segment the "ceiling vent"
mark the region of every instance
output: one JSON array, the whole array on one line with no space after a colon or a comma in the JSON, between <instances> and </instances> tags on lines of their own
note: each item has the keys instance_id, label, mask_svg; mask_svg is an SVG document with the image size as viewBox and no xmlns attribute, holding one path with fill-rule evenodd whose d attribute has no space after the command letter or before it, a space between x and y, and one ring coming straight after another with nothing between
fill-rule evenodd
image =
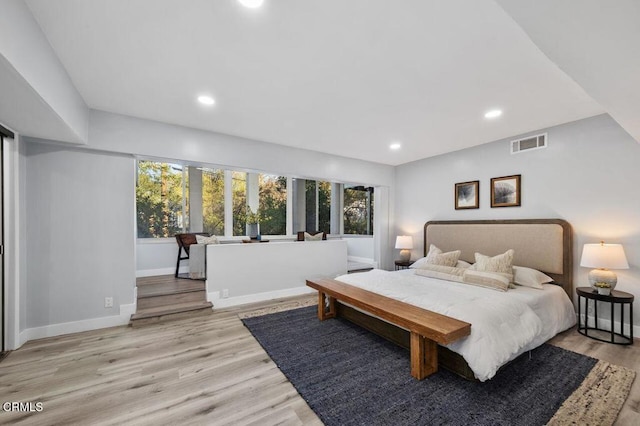
<instances>
[{"instance_id":1,"label":"ceiling vent","mask_svg":"<svg viewBox=\"0 0 640 426\"><path fill-rule=\"evenodd\" d=\"M539 149L547 147L547 133L543 133L538 135L530 136L520 139L511 141L511 154L521 153L522 152Z\"/></svg>"}]
</instances>

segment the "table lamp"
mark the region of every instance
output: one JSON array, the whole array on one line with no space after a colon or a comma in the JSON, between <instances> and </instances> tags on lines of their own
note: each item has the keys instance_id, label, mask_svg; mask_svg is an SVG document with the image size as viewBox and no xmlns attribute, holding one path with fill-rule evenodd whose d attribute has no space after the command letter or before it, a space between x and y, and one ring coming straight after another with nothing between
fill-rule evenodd
<instances>
[{"instance_id":1,"label":"table lamp","mask_svg":"<svg viewBox=\"0 0 640 426\"><path fill-rule=\"evenodd\" d=\"M410 250L413 248L413 242L411 236L397 236L395 246L396 249L401 249L400 256L399 260L405 262L410 260L411 252Z\"/></svg>"},{"instance_id":2,"label":"table lamp","mask_svg":"<svg viewBox=\"0 0 640 426\"><path fill-rule=\"evenodd\" d=\"M628 269L629 267L623 248L621 244L605 244L602 240L600 243L592 244L584 244L580 266L596 268L589 272L589 280L591 287L596 290L600 287L606 287L607 283L612 290L617 282L617 275L609 269Z\"/></svg>"}]
</instances>

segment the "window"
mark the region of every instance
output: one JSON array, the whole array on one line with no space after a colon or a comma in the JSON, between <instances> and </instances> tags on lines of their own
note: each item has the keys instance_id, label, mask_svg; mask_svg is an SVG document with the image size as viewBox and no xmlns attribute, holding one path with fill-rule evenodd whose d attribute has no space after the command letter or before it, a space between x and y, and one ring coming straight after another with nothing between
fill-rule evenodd
<instances>
[{"instance_id":1,"label":"window","mask_svg":"<svg viewBox=\"0 0 640 426\"><path fill-rule=\"evenodd\" d=\"M246 225L247 187L247 173L232 171L232 188L233 222L233 229L232 236L241 236L246 235Z\"/></svg>"},{"instance_id":2,"label":"window","mask_svg":"<svg viewBox=\"0 0 640 426\"><path fill-rule=\"evenodd\" d=\"M305 231L318 231L317 226L317 182L314 180L306 180L305 183Z\"/></svg>"},{"instance_id":3,"label":"window","mask_svg":"<svg viewBox=\"0 0 640 426\"><path fill-rule=\"evenodd\" d=\"M187 232L189 228L188 217L188 176L185 169L182 165L149 161L139 161L136 192L138 238L151 238L172 237L175 233Z\"/></svg>"},{"instance_id":4,"label":"window","mask_svg":"<svg viewBox=\"0 0 640 426\"><path fill-rule=\"evenodd\" d=\"M331 192L332 184L328 182L306 179L294 179L293 200L293 224L294 232L303 231L317 231L329 233L340 233L339 229L331 230Z\"/></svg>"},{"instance_id":5,"label":"window","mask_svg":"<svg viewBox=\"0 0 640 426\"><path fill-rule=\"evenodd\" d=\"M344 234L369 235L373 235L373 187L354 186L352 187L345 187L344 192Z\"/></svg>"},{"instance_id":6,"label":"window","mask_svg":"<svg viewBox=\"0 0 640 426\"><path fill-rule=\"evenodd\" d=\"M283 176L264 174L259 174L259 202L260 224L260 233L264 235L285 235L286 231L287 217L286 218L287 208L287 178Z\"/></svg>"},{"instance_id":7,"label":"window","mask_svg":"<svg viewBox=\"0 0 640 426\"><path fill-rule=\"evenodd\" d=\"M331 183L324 181L318 181L318 226L317 230L321 232L331 233Z\"/></svg>"},{"instance_id":8,"label":"window","mask_svg":"<svg viewBox=\"0 0 640 426\"><path fill-rule=\"evenodd\" d=\"M224 226L225 210L224 189L225 191L224 178L224 171L215 169L202 169L202 209L203 231L213 235L224 235L225 231Z\"/></svg>"},{"instance_id":9,"label":"window","mask_svg":"<svg viewBox=\"0 0 640 426\"><path fill-rule=\"evenodd\" d=\"M148 160L138 160L136 198L137 238L172 238L176 233L191 232L203 232L220 236L246 236L249 210L258 214L259 234L272 236L286 235L289 225L294 232L305 230L338 234L373 235L373 188L300 178L289 178L275 174L236 171L190 166L173 163ZM286 217L290 201L293 217ZM287 181L293 182L290 189Z\"/></svg>"}]
</instances>

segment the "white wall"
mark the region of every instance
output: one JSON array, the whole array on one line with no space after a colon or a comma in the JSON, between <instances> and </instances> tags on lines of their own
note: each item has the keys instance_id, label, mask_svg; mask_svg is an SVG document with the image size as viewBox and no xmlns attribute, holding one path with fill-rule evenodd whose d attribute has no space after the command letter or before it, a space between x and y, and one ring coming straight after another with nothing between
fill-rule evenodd
<instances>
[{"instance_id":1,"label":"white wall","mask_svg":"<svg viewBox=\"0 0 640 426\"><path fill-rule=\"evenodd\" d=\"M583 244L601 241L623 244L631 269L616 271L619 278L617 289L640 295L640 200L636 186L640 180L640 146L607 114L546 129L548 133L548 148L512 155L509 150L509 139L403 165L396 168L397 185L395 211L397 234L413 235L415 247L412 258L422 256L423 225L428 220L530 218L564 218L572 224L574 233L574 287L588 285L587 276L589 269L580 267L579 262ZM510 208L490 208L490 178L514 174L522 174L522 206ZM454 211L454 183L480 180L480 209ZM640 316L636 315L635 324L640 324ZM640 306L636 299L636 313Z\"/></svg>"},{"instance_id":2,"label":"white wall","mask_svg":"<svg viewBox=\"0 0 640 426\"><path fill-rule=\"evenodd\" d=\"M178 251L178 247L175 238L160 238L158 239L138 239L136 245L136 274L139 277L174 274ZM180 272L187 272L188 268L188 259L181 261L181 268Z\"/></svg>"},{"instance_id":3,"label":"white wall","mask_svg":"<svg viewBox=\"0 0 640 426\"><path fill-rule=\"evenodd\" d=\"M31 329L104 317L119 317L120 307L133 305L135 281L134 198L135 169L134 160L130 157L80 151L36 143L27 143L26 162L26 256L27 292L26 327ZM104 308L104 297L114 297L114 308Z\"/></svg>"},{"instance_id":4,"label":"white wall","mask_svg":"<svg viewBox=\"0 0 640 426\"><path fill-rule=\"evenodd\" d=\"M221 168L244 169L274 173L288 176L357 184L392 186L394 177L394 170L391 166L258 141L222 134L151 121L99 111L90 110L89 147L106 151L210 164Z\"/></svg>"},{"instance_id":5,"label":"white wall","mask_svg":"<svg viewBox=\"0 0 640 426\"><path fill-rule=\"evenodd\" d=\"M0 91L3 95L0 99L0 115L7 125L24 135L46 138L75 143L86 143L88 131L88 109L26 3L22 0L3 0L0 18Z\"/></svg>"},{"instance_id":6,"label":"white wall","mask_svg":"<svg viewBox=\"0 0 640 426\"><path fill-rule=\"evenodd\" d=\"M348 250L348 256L351 257L358 258L369 259L373 260L374 256L374 245L372 236L360 236L344 235L343 238L347 242Z\"/></svg>"}]
</instances>

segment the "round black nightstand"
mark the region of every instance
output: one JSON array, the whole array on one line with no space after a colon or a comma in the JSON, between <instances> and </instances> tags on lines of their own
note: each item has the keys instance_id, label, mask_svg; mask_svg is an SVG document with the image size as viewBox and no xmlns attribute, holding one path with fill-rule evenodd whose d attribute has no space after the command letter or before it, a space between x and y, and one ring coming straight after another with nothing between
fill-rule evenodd
<instances>
[{"instance_id":1,"label":"round black nightstand","mask_svg":"<svg viewBox=\"0 0 640 426\"><path fill-rule=\"evenodd\" d=\"M634 295L622 291L612 290L610 295L603 295L594 290L590 287L577 287L576 291L578 295L578 332L590 338L604 342L622 345L629 345L633 344L633 307ZM609 303L611 310L611 329L607 330L599 328L598 323L598 301ZM620 333L615 332L614 322L615 304L620 304ZM629 304L629 335L624 335L624 305ZM588 312L589 300L593 300L594 308L594 326L590 328L588 318ZM588 335L589 330L610 333L610 339L605 339L592 335ZM583 297L585 300L585 306L584 325L582 319L581 301Z\"/></svg>"},{"instance_id":2,"label":"round black nightstand","mask_svg":"<svg viewBox=\"0 0 640 426\"><path fill-rule=\"evenodd\" d=\"M395 270L407 269L410 265L414 263L413 261L409 260L410 261L395 260Z\"/></svg>"}]
</instances>

